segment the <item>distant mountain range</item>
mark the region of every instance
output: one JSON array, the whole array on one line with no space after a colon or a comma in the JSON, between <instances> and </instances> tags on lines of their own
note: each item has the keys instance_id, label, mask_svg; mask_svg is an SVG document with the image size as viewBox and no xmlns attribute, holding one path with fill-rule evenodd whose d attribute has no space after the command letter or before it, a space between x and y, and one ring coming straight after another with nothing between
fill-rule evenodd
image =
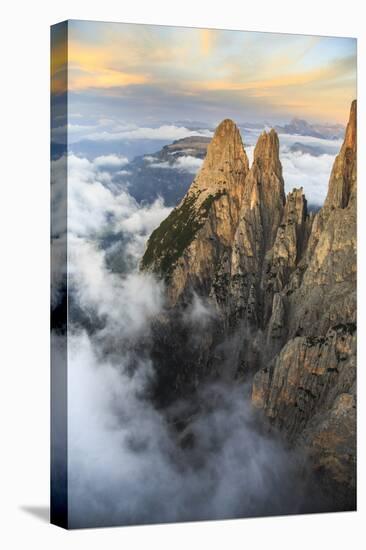
<instances>
[{"instance_id":1,"label":"distant mountain range","mask_svg":"<svg viewBox=\"0 0 366 550\"><path fill-rule=\"evenodd\" d=\"M303 154L309 154L309 155L317 157L323 154L324 154L324 149L318 146L314 145L310 145L298 142L295 142L289 149L293 152L299 152Z\"/></svg>"},{"instance_id":2,"label":"distant mountain range","mask_svg":"<svg viewBox=\"0 0 366 550\"><path fill-rule=\"evenodd\" d=\"M295 118L283 126L275 126L278 133L283 133L315 137L323 139L342 139L344 136L345 127L340 124L309 124L306 120Z\"/></svg>"}]
</instances>

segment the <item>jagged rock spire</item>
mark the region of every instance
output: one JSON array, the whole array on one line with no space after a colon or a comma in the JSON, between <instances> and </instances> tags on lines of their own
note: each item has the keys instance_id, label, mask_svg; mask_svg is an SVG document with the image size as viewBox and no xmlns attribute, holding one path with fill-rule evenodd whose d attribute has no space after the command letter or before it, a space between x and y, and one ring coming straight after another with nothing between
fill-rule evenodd
<instances>
[{"instance_id":1,"label":"jagged rock spire","mask_svg":"<svg viewBox=\"0 0 366 550\"><path fill-rule=\"evenodd\" d=\"M285 200L284 183L282 175L282 166L279 157L279 140L276 132L273 128L270 132L263 132L259 138L254 151L254 158L253 163L247 183L248 193L251 186L250 197L250 205L251 209L254 207L255 203L259 206L263 231L263 242L264 250L268 249L272 246L282 215Z\"/></svg>"},{"instance_id":2,"label":"jagged rock spire","mask_svg":"<svg viewBox=\"0 0 366 550\"><path fill-rule=\"evenodd\" d=\"M263 316L265 322L269 319L268 325L267 340L270 345L270 357L281 348L281 339L285 333L284 318L284 299L281 293L289 282L291 275L295 271L305 249L311 226L311 220L308 215L306 199L302 188L294 189L288 193L282 219L278 229L272 250L266 256L266 260L264 265L262 282L264 311Z\"/></svg>"},{"instance_id":3,"label":"jagged rock spire","mask_svg":"<svg viewBox=\"0 0 366 550\"><path fill-rule=\"evenodd\" d=\"M267 172L272 171L280 178L282 178L282 167L279 158L279 141L278 136L275 130L272 129L268 132L263 131L259 138L255 147L253 164L262 170Z\"/></svg>"},{"instance_id":4,"label":"jagged rock spire","mask_svg":"<svg viewBox=\"0 0 366 550\"><path fill-rule=\"evenodd\" d=\"M200 193L199 203L209 194L214 195L219 191L224 189L235 197L240 200L243 193L245 178L249 170L249 162L244 148L239 130L234 122L229 119L225 119L219 124L207 149L207 153L203 164L200 170L191 186L188 193Z\"/></svg>"},{"instance_id":5,"label":"jagged rock spire","mask_svg":"<svg viewBox=\"0 0 366 550\"><path fill-rule=\"evenodd\" d=\"M279 158L279 139L274 129L269 132L263 132L259 138L254 153L254 160L245 182L245 188L240 215L240 219L236 234L235 254L241 257L234 259L234 264L245 265L247 270L258 269L263 259L265 252L272 247L282 216L285 201L284 186L282 175L282 168Z\"/></svg>"},{"instance_id":6,"label":"jagged rock spire","mask_svg":"<svg viewBox=\"0 0 366 550\"><path fill-rule=\"evenodd\" d=\"M272 261L285 263L288 268L294 268L300 257L305 243L306 233L305 228L307 217L307 202L302 187L291 191L287 196L282 220L278 229L273 249L273 254Z\"/></svg>"},{"instance_id":7,"label":"jagged rock spire","mask_svg":"<svg viewBox=\"0 0 366 550\"><path fill-rule=\"evenodd\" d=\"M341 149L335 160L329 182L328 192L324 206L327 208L346 208L351 198L355 198L357 174L357 103L355 99L351 106L349 121L347 125L344 141Z\"/></svg>"},{"instance_id":8,"label":"jagged rock spire","mask_svg":"<svg viewBox=\"0 0 366 550\"><path fill-rule=\"evenodd\" d=\"M304 275L303 283L311 286L320 280L327 280L331 278L338 281L348 278L352 279L355 275L353 258L356 244L356 201L357 179L357 103L355 99L351 105L350 114L342 147L334 162L330 176L327 196L324 205L315 217L306 253L308 268ZM338 246L348 250L350 260L333 265L332 260L334 251ZM339 221L342 220L342 238L334 233L337 229ZM341 270L342 274L336 271Z\"/></svg>"},{"instance_id":9,"label":"jagged rock spire","mask_svg":"<svg viewBox=\"0 0 366 550\"><path fill-rule=\"evenodd\" d=\"M249 167L248 159L244 149L241 136L238 128L234 122L230 119L225 119L216 128L213 138L208 146L207 153L202 169L204 170L211 169L222 169L226 170L235 168L242 171L248 171Z\"/></svg>"},{"instance_id":10,"label":"jagged rock spire","mask_svg":"<svg viewBox=\"0 0 366 550\"><path fill-rule=\"evenodd\" d=\"M189 295L193 292L200 292L208 295L215 276L215 268L221 261L223 256L232 244L239 217L239 213L244 193L244 186L249 167L248 160L238 128L232 120L226 119L219 124L209 145L204 163L183 200L151 235L141 265L142 269L150 270L164 276L168 283L168 293L172 304L176 303L182 295Z\"/></svg>"},{"instance_id":11,"label":"jagged rock spire","mask_svg":"<svg viewBox=\"0 0 366 550\"><path fill-rule=\"evenodd\" d=\"M234 318L234 323L240 318L245 318L251 326L260 326L264 320L262 292L262 273L266 255L272 248L282 218L285 200L284 183L282 176L282 168L279 157L279 141L275 129L261 134L255 147L253 163L245 182L245 188L239 217L239 221L232 249L231 265L230 302L230 315Z\"/></svg>"}]
</instances>

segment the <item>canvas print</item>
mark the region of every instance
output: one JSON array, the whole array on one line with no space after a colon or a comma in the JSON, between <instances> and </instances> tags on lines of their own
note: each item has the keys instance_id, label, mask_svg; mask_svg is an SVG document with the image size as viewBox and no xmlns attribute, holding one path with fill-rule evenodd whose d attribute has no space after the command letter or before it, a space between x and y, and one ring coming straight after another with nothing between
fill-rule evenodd
<instances>
[{"instance_id":1,"label":"canvas print","mask_svg":"<svg viewBox=\"0 0 366 550\"><path fill-rule=\"evenodd\" d=\"M51 521L63 527L76 528L211 520L356 510L356 195L357 169L356 39L348 38L81 21L68 21L51 27L51 52L52 356Z\"/></svg>"}]
</instances>

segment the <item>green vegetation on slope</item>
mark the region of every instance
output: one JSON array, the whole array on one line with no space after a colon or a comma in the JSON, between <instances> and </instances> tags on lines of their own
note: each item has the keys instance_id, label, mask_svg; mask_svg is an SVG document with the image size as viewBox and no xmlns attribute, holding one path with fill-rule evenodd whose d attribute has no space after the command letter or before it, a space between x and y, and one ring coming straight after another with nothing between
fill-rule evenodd
<instances>
[{"instance_id":1,"label":"green vegetation on slope","mask_svg":"<svg viewBox=\"0 0 366 550\"><path fill-rule=\"evenodd\" d=\"M181 256L186 248L190 245L198 231L204 224L207 219L212 203L227 192L225 190L219 192L214 195L209 195L202 203L198 211L196 210L195 205L198 194L192 194L185 197L181 206L174 209L171 213L150 236L145 253L142 259L141 265L141 269L145 270L150 268L153 264L155 270L165 277L170 275L177 261Z\"/></svg>"}]
</instances>

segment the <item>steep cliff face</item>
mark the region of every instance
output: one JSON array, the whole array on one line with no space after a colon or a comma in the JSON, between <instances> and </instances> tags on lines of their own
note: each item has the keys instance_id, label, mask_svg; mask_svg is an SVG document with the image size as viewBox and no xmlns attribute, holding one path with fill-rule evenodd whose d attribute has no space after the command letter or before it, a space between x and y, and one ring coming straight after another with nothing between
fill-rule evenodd
<instances>
[{"instance_id":1,"label":"steep cliff face","mask_svg":"<svg viewBox=\"0 0 366 550\"><path fill-rule=\"evenodd\" d=\"M189 299L194 291L204 295L209 295L217 266L222 260L223 255L230 250L238 220L244 189L244 183L249 169L247 156L244 149L238 127L228 118L219 125L208 148L206 158L200 171L183 200L157 230L152 233L142 262L142 269L150 270L164 276L167 282L168 292L171 304L175 304L180 300Z\"/></svg>"},{"instance_id":2,"label":"steep cliff face","mask_svg":"<svg viewBox=\"0 0 366 550\"><path fill-rule=\"evenodd\" d=\"M324 208L346 208L350 202L353 202L356 198L357 166L357 102L353 101L351 107L350 115L346 130L345 137L341 150L335 160L330 179L328 193L325 201Z\"/></svg>"},{"instance_id":3,"label":"steep cliff face","mask_svg":"<svg viewBox=\"0 0 366 550\"><path fill-rule=\"evenodd\" d=\"M283 331L280 335L284 347L271 363L257 373L254 379L252 399L255 406L263 410L273 423L283 430L289 439L304 447L312 456L315 466L324 479L337 485L337 492L349 507L354 507L356 431L355 401L356 397L356 365L355 361L356 303L356 159L357 154L356 131L356 102L352 106L343 146L337 157L330 177L328 194L324 206L315 217L309 239L298 268L292 275L277 299L283 302L283 309L286 313L277 324Z\"/></svg>"},{"instance_id":4,"label":"steep cliff face","mask_svg":"<svg viewBox=\"0 0 366 550\"><path fill-rule=\"evenodd\" d=\"M245 189L237 227L235 234L230 265L224 274L229 282L227 290L224 280L217 283L222 295L229 300L228 309L230 323L235 326L239 321L244 321L252 327L257 328L262 325L263 309L262 289L263 267L265 256L272 246L282 217L285 200L282 168L279 158L279 143L276 131L272 130L268 133L264 132L259 138L255 148L253 164L245 181ZM223 298L219 303L224 304Z\"/></svg>"},{"instance_id":5,"label":"steep cliff face","mask_svg":"<svg viewBox=\"0 0 366 550\"><path fill-rule=\"evenodd\" d=\"M313 221L313 217L307 213L307 203L302 188L294 190L288 194L282 220L278 228L273 246L266 257L264 272L263 290L266 304L265 316L266 338L266 361L273 357L281 348L287 336L288 320L288 295L292 292L292 287L297 285L297 280L301 271L300 262L305 251Z\"/></svg>"},{"instance_id":6,"label":"steep cliff face","mask_svg":"<svg viewBox=\"0 0 366 550\"><path fill-rule=\"evenodd\" d=\"M151 236L142 263L142 269L154 271L165 279L169 301L168 313L155 324L154 356L166 397L179 397L194 390L206 379L218 377L240 377L253 382L252 402L287 439L291 444L310 456L320 481L331 494L339 498L338 509L354 507L355 490L356 372L355 358L356 308L356 182L357 178L356 105L354 101L342 147L332 169L327 197L323 207L315 216L307 212L307 202L302 189L295 189L285 197L278 137L275 131L265 132L259 137L250 170L238 129L232 121L226 120L219 125L209 146L203 166L181 203ZM214 320L204 326L194 328L197 338L192 339L186 323L185 312L197 295L215 312Z\"/></svg>"}]
</instances>

